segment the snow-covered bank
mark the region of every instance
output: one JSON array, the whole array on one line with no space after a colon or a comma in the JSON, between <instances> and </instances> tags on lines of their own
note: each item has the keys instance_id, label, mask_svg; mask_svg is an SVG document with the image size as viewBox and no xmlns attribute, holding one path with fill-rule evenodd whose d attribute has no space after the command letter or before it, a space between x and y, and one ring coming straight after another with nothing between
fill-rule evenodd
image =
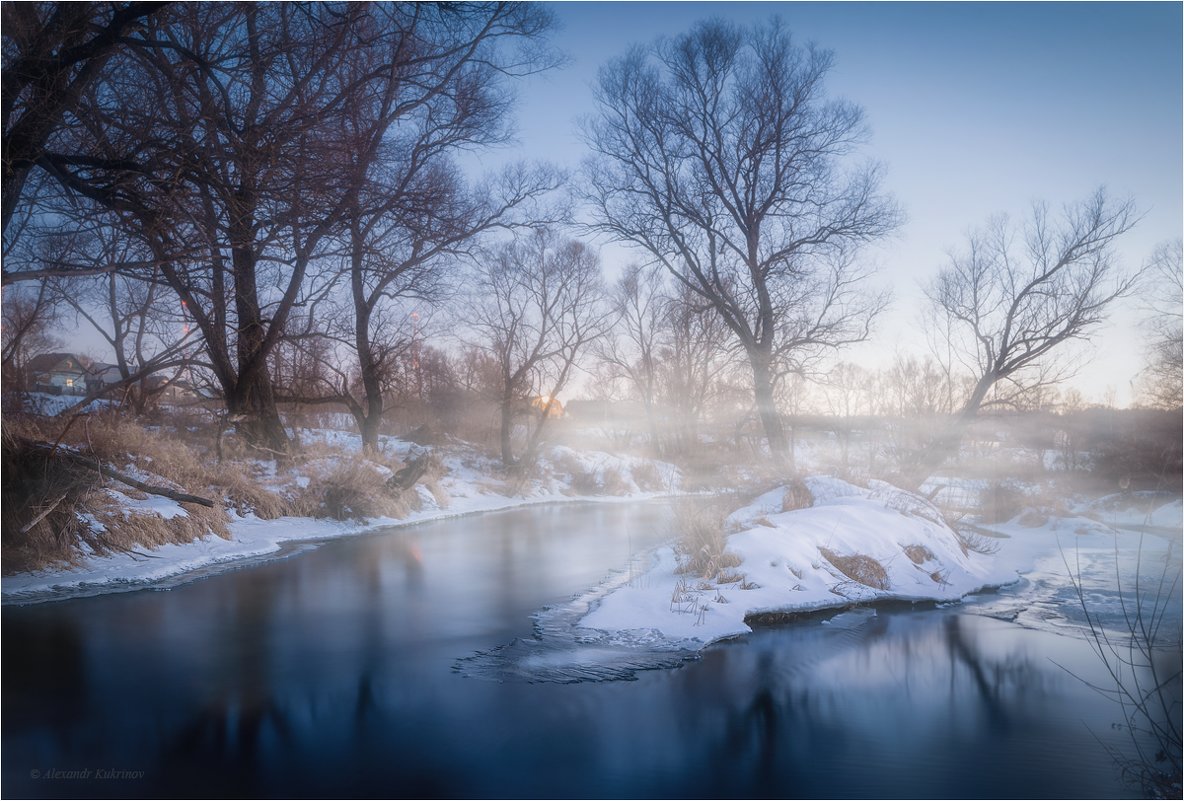
<instances>
[{"instance_id":1,"label":"snow-covered bank","mask_svg":"<svg viewBox=\"0 0 1184 801\"><path fill-rule=\"evenodd\" d=\"M86 556L77 566L13 574L0 581L4 603L29 603L153 586L189 575L206 575L211 569L234 567L246 561L280 553L294 543L323 541L393 526L405 526L452 517L504 510L535 504L566 502L629 502L664 496L678 490L678 471L670 464L598 452L577 452L567 448L554 448L541 461L537 477L508 486L493 477L495 464L467 446L440 450L445 472L435 493L417 484L418 509L403 517L373 517L361 522L297 517L266 519L230 512L229 539L210 535L186 544L167 544L149 550ZM136 499L108 489L127 515L155 515L167 520L188 515L182 505L161 497ZM424 449L392 438L383 443L389 450L406 457ZM319 438L350 446L349 435L332 432L305 433L308 439ZM290 479L298 484L308 479L294 472ZM582 482L582 492L573 491L572 485ZM641 489L648 482L662 489Z\"/></svg>"},{"instance_id":2,"label":"snow-covered bank","mask_svg":"<svg viewBox=\"0 0 1184 801\"><path fill-rule=\"evenodd\" d=\"M680 574L675 547L658 549L651 569L606 595L579 623L580 627L633 636L648 632L674 642L703 644L752 631L744 620L750 615L768 612L796 612L891 600L951 602L986 588L1009 584L1060 550L1062 537L1099 539L1114 534L1108 526L1090 518L1052 519L1035 528L1015 523L994 527L1000 538L979 538L965 548L934 507L922 498L873 480L867 490L833 478L818 477L805 480L815 500L811 507L783 512L785 489L769 492L731 515L727 549L741 560L726 583ZM1170 517L1178 502L1160 516Z\"/></svg>"}]
</instances>

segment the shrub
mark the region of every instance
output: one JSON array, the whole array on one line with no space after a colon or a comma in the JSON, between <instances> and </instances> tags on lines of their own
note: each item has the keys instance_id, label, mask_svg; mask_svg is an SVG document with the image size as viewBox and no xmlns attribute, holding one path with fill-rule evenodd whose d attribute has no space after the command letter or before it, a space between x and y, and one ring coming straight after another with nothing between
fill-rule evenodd
<instances>
[{"instance_id":1,"label":"shrub","mask_svg":"<svg viewBox=\"0 0 1184 801\"><path fill-rule=\"evenodd\" d=\"M1001 523L1009 521L1018 515L1024 508L1026 504L1026 498L1022 490L1012 482L1006 481L993 481L981 492L979 500L979 510L981 518L984 523Z\"/></svg>"},{"instance_id":2,"label":"shrub","mask_svg":"<svg viewBox=\"0 0 1184 801\"><path fill-rule=\"evenodd\" d=\"M387 477L376 464L358 457L346 460L334 460L327 471L318 474L315 468L308 484L298 495L298 510L303 514L340 520L352 519L359 520L378 516L403 517L418 506L418 499L414 492L388 487Z\"/></svg>"},{"instance_id":3,"label":"shrub","mask_svg":"<svg viewBox=\"0 0 1184 801\"><path fill-rule=\"evenodd\" d=\"M620 469L614 466L604 468L601 472L601 485L600 489L604 494L617 496L626 495L632 490L632 487Z\"/></svg>"},{"instance_id":4,"label":"shrub","mask_svg":"<svg viewBox=\"0 0 1184 801\"><path fill-rule=\"evenodd\" d=\"M665 485L661 472L654 462L647 460L634 465L631 470L633 480L641 490L654 492L669 489Z\"/></svg>"}]
</instances>

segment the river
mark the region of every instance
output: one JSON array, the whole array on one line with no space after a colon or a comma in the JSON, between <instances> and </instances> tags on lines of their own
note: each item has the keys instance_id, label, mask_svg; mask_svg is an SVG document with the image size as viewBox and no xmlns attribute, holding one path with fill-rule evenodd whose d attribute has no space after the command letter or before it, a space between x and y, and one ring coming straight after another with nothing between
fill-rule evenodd
<instances>
[{"instance_id":1,"label":"river","mask_svg":"<svg viewBox=\"0 0 1184 801\"><path fill-rule=\"evenodd\" d=\"M1025 625L1018 609L1055 623L1065 589L1025 583L948 608L855 610L774 627L691 654L657 644L632 646L563 634L565 623L593 598L571 599L637 563L641 554L669 536L664 503L545 506L449 520L330 542L305 552L176 586L3 609L3 793L5 797L333 796L566 797L1134 797L1139 787L1124 783L1106 748L1129 748L1118 707L1068 673L1101 682L1105 675L1069 609L1066 625Z\"/></svg>"}]
</instances>

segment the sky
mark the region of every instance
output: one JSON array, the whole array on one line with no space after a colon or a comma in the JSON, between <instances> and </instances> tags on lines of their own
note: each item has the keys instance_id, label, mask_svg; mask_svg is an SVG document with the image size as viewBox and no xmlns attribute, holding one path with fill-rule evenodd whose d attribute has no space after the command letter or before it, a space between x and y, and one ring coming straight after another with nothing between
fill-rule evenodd
<instances>
[{"instance_id":1,"label":"sky","mask_svg":"<svg viewBox=\"0 0 1184 801\"><path fill-rule=\"evenodd\" d=\"M516 144L479 159L486 168L511 158L543 159L575 170L587 152L579 134L579 119L594 112L593 86L599 66L635 45L685 32L698 20L714 16L749 25L779 15L800 43L811 41L836 53L827 93L862 105L873 136L860 154L885 166L884 186L903 207L908 219L898 234L866 254L897 299L877 329L875 342L852 350L850 359L873 367L896 352L924 352L920 335L921 284L937 273L947 252L960 246L969 231L1001 212L1019 220L1036 200L1055 208L1085 198L1101 185L1118 198L1133 197L1142 219L1117 245L1122 265L1139 268L1159 243L1182 236L1182 5L1178 3L704 3L549 3L561 28L551 40L570 59L565 67L520 81ZM1143 301L1136 297L1126 301L1081 354L1083 365L1074 382L1088 400L1127 403L1144 352ZM601 254L610 275L635 256L620 246L604 246Z\"/></svg>"}]
</instances>

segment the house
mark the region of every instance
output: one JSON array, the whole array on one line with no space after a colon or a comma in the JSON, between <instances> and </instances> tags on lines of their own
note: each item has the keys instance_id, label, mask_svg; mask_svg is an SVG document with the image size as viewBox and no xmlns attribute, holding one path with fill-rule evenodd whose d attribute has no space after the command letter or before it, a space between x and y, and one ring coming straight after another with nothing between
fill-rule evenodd
<instances>
[{"instance_id":1,"label":"house","mask_svg":"<svg viewBox=\"0 0 1184 801\"><path fill-rule=\"evenodd\" d=\"M160 400L176 403L194 400L202 397L189 382L175 377L169 377L158 375L152 375L143 380L146 391Z\"/></svg>"},{"instance_id":2,"label":"house","mask_svg":"<svg viewBox=\"0 0 1184 801\"><path fill-rule=\"evenodd\" d=\"M48 353L39 355L30 359L26 366L29 387L35 392L42 392L57 395L70 395L85 396L88 390L87 384L89 360L71 353Z\"/></svg>"},{"instance_id":3,"label":"house","mask_svg":"<svg viewBox=\"0 0 1184 801\"><path fill-rule=\"evenodd\" d=\"M89 390L94 392L120 382L123 378L118 365L95 361L89 364L87 380Z\"/></svg>"}]
</instances>

